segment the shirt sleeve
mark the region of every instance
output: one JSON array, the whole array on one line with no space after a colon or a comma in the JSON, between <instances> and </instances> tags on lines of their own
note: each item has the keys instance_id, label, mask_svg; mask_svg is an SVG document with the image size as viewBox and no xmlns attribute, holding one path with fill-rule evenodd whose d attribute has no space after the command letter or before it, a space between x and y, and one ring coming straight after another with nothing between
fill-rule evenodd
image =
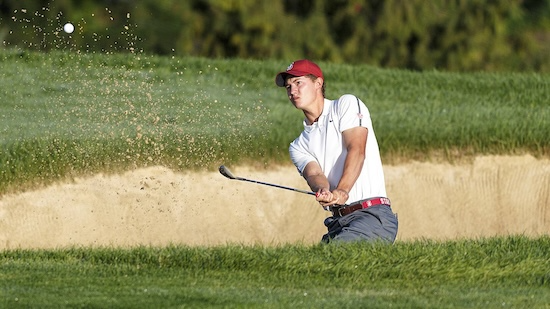
<instances>
[{"instance_id":1,"label":"shirt sleeve","mask_svg":"<svg viewBox=\"0 0 550 309\"><path fill-rule=\"evenodd\" d=\"M294 140L290 145L289 150L290 158L300 174L303 175L303 172L306 166L309 162L316 161L316 158L306 150L306 146L303 140L303 136L300 136Z\"/></svg>"},{"instance_id":2,"label":"shirt sleeve","mask_svg":"<svg viewBox=\"0 0 550 309\"><path fill-rule=\"evenodd\" d=\"M359 99L353 95L346 94L338 99L338 112L340 120L340 130L341 132L358 126L368 128L371 126L371 120L369 111L365 104Z\"/></svg>"}]
</instances>

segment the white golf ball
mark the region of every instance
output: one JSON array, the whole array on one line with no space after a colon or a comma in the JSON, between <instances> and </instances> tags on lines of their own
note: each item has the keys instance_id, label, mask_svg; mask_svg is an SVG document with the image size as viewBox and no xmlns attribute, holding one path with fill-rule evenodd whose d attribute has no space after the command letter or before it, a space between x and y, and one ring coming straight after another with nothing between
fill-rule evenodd
<instances>
[{"instance_id":1,"label":"white golf ball","mask_svg":"<svg viewBox=\"0 0 550 309\"><path fill-rule=\"evenodd\" d=\"M75 29L74 25L71 23L67 23L63 26L63 30L67 33L70 34L71 32L72 34Z\"/></svg>"}]
</instances>

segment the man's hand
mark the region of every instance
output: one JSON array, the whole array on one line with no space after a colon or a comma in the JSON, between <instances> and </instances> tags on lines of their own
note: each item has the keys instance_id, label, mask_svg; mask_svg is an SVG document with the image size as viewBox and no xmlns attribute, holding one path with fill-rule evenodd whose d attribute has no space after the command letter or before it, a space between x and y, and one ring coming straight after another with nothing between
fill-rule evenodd
<instances>
[{"instance_id":1,"label":"man's hand","mask_svg":"<svg viewBox=\"0 0 550 309\"><path fill-rule=\"evenodd\" d=\"M316 192L316 199L320 204L322 206L326 209L326 207L332 206L343 205L348 198L348 193L344 190L336 189L331 192L328 188L323 188Z\"/></svg>"},{"instance_id":2,"label":"man's hand","mask_svg":"<svg viewBox=\"0 0 550 309\"><path fill-rule=\"evenodd\" d=\"M336 196L337 200L338 201L334 204L337 205L344 205L347 200L348 200L349 196L348 192L342 189L336 189L332 191L333 196Z\"/></svg>"}]
</instances>

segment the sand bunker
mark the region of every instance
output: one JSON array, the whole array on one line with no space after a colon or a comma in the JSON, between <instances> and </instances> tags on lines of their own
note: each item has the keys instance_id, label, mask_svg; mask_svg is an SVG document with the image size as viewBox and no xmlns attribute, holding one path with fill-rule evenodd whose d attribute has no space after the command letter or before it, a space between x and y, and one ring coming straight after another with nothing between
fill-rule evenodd
<instances>
[{"instance_id":1,"label":"sand bunker","mask_svg":"<svg viewBox=\"0 0 550 309\"><path fill-rule=\"evenodd\" d=\"M150 167L112 176L99 175L34 191L0 197L0 249L17 248L54 248L72 246L120 246L181 244L194 245L223 245L229 243L249 244L316 243L325 231L322 222L328 214L309 195L228 179L216 172L176 173L164 167ZM536 236L550 233L550 160L536 160L530 156L512 157L490 156L477 158L473 163L456 165L413 162L397 166L385 166L388 192L400 221L398 242L422 238L439 240L517 234ZM255 170L243 167L232 167L233 173L239 176L305 189L305 183L292 166L284 166L265 171Z\"/></svg>"}]
</instances>

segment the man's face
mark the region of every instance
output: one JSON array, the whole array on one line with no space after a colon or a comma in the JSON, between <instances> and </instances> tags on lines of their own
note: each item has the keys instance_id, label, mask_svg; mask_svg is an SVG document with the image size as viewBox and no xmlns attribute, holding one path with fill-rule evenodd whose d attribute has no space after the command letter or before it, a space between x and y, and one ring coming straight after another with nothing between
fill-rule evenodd
<instances>
[{"instance_id":1,"label":"man's face","mask_svg":"<svg viewBox=\"0 0 550 309\"><path fill-rule=\"evenodd\" d=\"M299 109L303 109L315 102L315 98L316 99L320 92L319 90L322 85L322 79L318 78L315 80L307 76L291 77L286 80L286 88L288 97L295 107Z\"/></svg>"}]
</instances>

